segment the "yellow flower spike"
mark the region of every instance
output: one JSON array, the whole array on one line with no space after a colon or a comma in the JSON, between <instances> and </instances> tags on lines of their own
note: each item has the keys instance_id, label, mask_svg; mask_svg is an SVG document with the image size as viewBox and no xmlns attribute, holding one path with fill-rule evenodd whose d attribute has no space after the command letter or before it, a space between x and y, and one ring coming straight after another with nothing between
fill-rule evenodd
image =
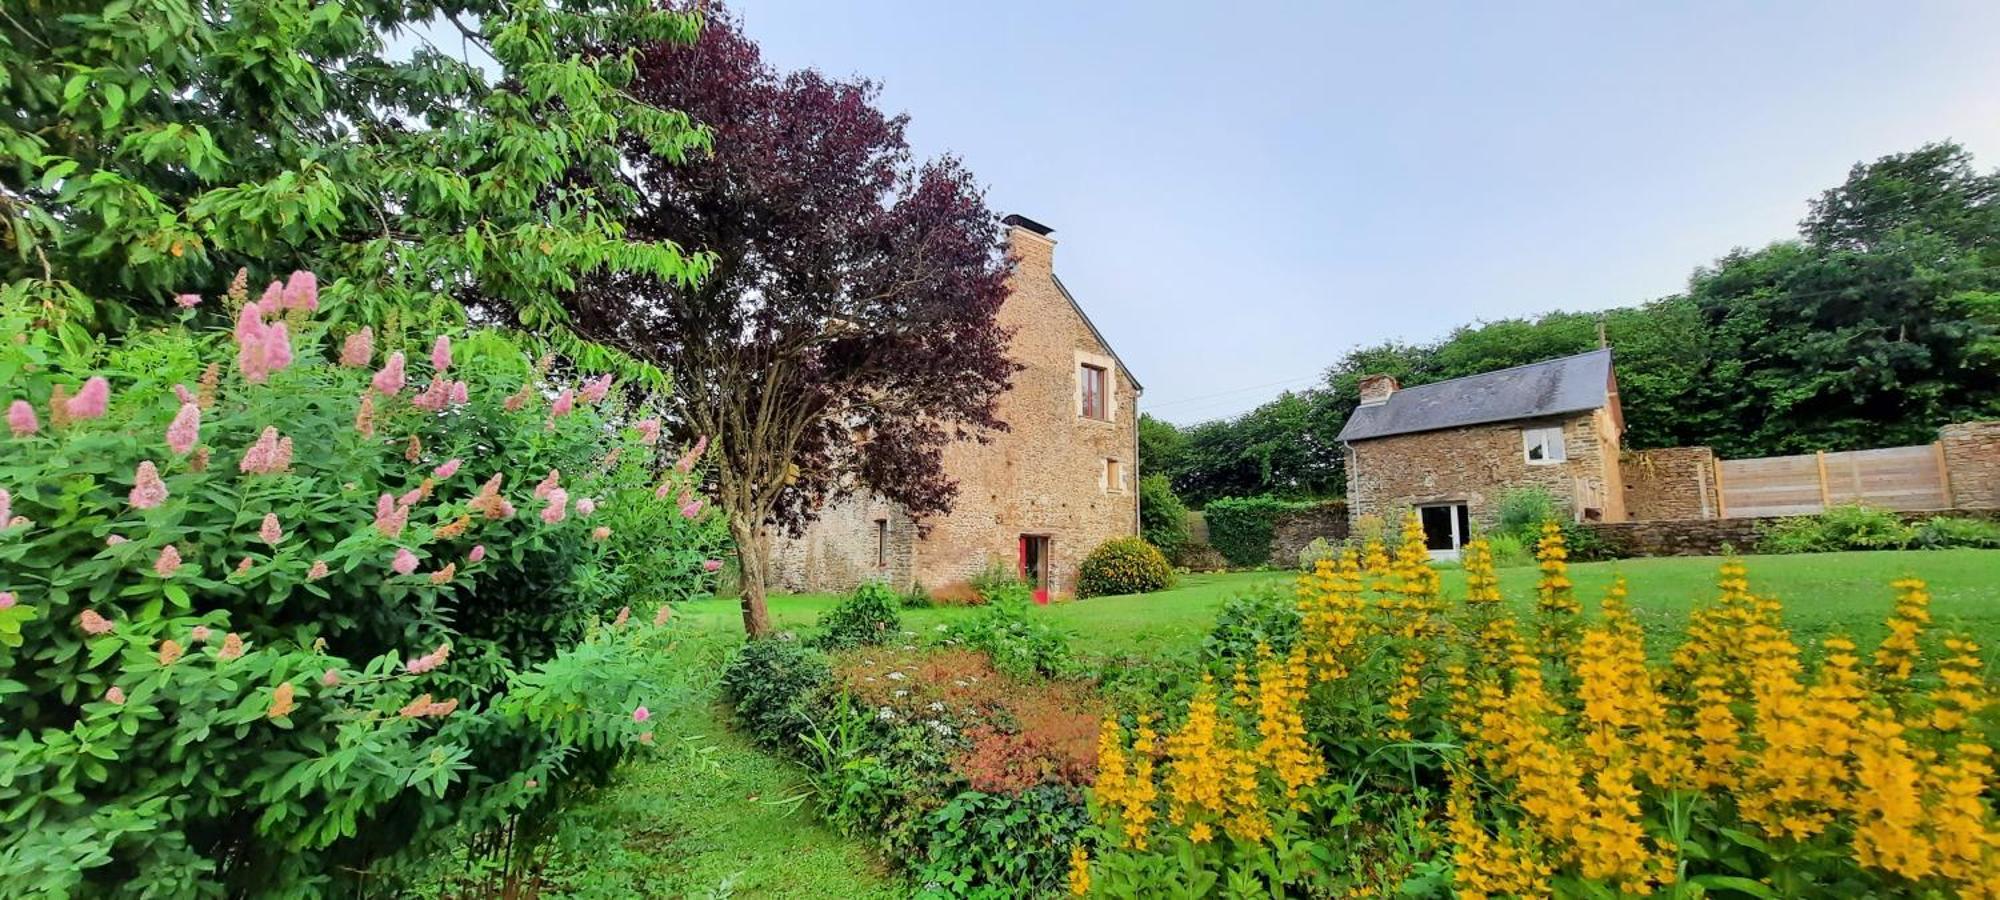
<instances>
[{"instance_id":1,"label":"yellow flower spike","mask_svg":"<svg viewBox=\"0 0 2000 900\"><path fill-rule=\"evenodd\" d=\"M1071 848L1068 881L1071 894L1080 897L1088 894L1091 886L1088 851L1083 847L1078 845Z\"/></svg>"},{"instance_id":2,"label":"yellow flower spike","mask_svg":"<svg viewBox=\"0 0 2000 900\"><path fill-rule=\"evenodd\" d=\"M1894 611L1886 623L1889 632L1876 651L1874 660L1878 678L1891 684L1901 685L1910 679L1920 652L1918 640L1923 628L1931 622L1929 610L1930 597L1925 581L1913 578L1903 578L1892 583L1896 596Z\"/></svg>"}]
</instances>

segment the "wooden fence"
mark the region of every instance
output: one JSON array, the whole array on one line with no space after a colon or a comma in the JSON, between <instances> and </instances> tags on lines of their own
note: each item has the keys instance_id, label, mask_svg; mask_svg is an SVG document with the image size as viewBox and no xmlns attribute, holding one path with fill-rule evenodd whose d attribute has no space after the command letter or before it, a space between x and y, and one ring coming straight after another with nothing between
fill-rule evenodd
<instances>
[{"instance_id":1,"label":"wooden fence","mask_svg":"<svg viewBox=\"0 0 2000 900\"><path fill-rule=\"evenodd\" d=\"M1715 475L1723 517L1746 517L1812 514L1831 506L1856 503L1895 510L1934 510L1952 507L1951 491L1941 445L1927 445L1715 462Z\"/></svg>"}]
</instances>

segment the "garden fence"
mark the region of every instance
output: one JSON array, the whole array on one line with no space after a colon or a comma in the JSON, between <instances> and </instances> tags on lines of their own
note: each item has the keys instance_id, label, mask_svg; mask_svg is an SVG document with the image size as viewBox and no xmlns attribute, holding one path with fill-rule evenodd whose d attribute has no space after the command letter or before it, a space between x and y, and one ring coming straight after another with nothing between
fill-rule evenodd
<instances>
[{"instance_id":1,"label":"garden fence","mask_svg":"<svg viewBox=\"0 0 2000 900\"><path fill-rule=\"evenodd\" d=\"M1730 518L1814 514L1834 505L1861 504L1894 510L1915 511L1945 509L1952 507L1951 488L1941 444L1925 445L1738 460L1715 460L1714 465L1722 516Z\"/></svg>"}]
</instances>

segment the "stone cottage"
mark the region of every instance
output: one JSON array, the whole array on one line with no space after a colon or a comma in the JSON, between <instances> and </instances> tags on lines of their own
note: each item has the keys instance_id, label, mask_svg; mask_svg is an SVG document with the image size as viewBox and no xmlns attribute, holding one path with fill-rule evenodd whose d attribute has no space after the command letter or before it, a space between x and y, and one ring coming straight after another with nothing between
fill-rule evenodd
<instances>
[{"instance_id":1,"label":"stone cottage","mask_svg":"<svg viewBox=\"0 0 2000 900\"><path fill-rule=\"evenodd\" d=\"M1476 524L1488 528L1497 521L1499 500L1511 489L1542 486L1581 521L1624 522L1626 515L1619 461L1623 422L1610 349L1601 350L1405 389L1388 375L1371 375L1360 382L1360 404L1340 432L1346 463L1350 515L1393 517L1409 506L1419 510L1433 556L1454 557Z\"/></svg>"},{"instance_id":2,"label":"stone cottage","mask_svg":"<svg viewBox=\"0 0 2000 900\"><path fill-rule=\"evenodd\" d=\"M872 579L904 591L918 585L939 595L964 594L970 577L999 566L1030 580L1040 597L1071 593L1082 558L1106 539L1138 534L1137 455L1137 403L1142 389L1052 269L1052 229L1019 215L1006 216L1009 251L1015 262L998 322L1013 333L1008 354L1022 367L998 402L998 418L1010 426L982 442L962 441L947 447L943 464L960 489L951 513L918 521L880 497L854 497L829 506L801 538L774 540L772 578L786 590L845 590Z\"/></svg>"}]
</instances>

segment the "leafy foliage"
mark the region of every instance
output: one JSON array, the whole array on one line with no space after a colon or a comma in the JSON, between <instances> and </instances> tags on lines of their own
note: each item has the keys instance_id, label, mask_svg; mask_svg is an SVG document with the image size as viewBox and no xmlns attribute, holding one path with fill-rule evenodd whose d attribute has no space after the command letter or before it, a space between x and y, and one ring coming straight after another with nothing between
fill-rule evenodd
<instances>
[{"instance_id":1,"label":"leafy foliage","mask_svg":"<svg viewBox=\"0 0 2000 900\"><path fill-rule=\"evenodd\" d=\"M1059 786L1042 786L1011 795L970 791L959 794L928 816L924 823L928 838L916 879L926 886L923 896L1051 896L1063 891L1068 868L1066 852L1089 822L1087 811L1073 791Z\"/></svg>"},{"instance_id":2,"label":"leafy foliage","mask_svg":"<svg viewBox=\"0 0 2000 900\"><path fill-rule=\"evenodd\" d=\"M1167 589L1175 583L1175 572L1161 551L1140 537L1125 537L1107 540L1088 554L1080 566L1077 587L1079 597L1147 593Z\"/></svg>"},{"instance_id":3,"label":"leafy foliage","mask_svg":"<svg viewBox=\"0 0 2000 900\"><path fill-rule=\"evenodd\" d=\"M819 632L812 640L813 645L824 650L839 650L862 646L879 645L901 630L899 610L903 600L892 589L878 581L863 584L833 607L822 614L817 622Z\"/></svg>"},{"instance_id":4,"label":"leafy foliage","mask_svg":"<svg viewBox=\"0 0 2000 900\"><path fill-rule=\"evenodd\" d=\"M1936 516L1925 520L1917 526L1912 545L1926 549L1972 548L2000 549L2000 523L1989 520L1962 517Z\"/></svg>"},{"instance_id":5,"label":"leafy foliage","mask_svg":"<svg viewBox=\"0 0 2000 900\"><path fill-rule=\"evenodd\" d=\"M1274 654L1286 655L1300 638L1302 621L1296 600L1274 586L1267 586L1242 596L1232 598L1225 603L1209 632L1202 641L1202 656L1205 661L1250 662L1256 660L1259 646Z\"/></svg>"},{"instance_id":6,"label":"leafy foliage","mask_svg":"<svg viewBox=\"0 0 2000 900\"><path fill-rule=\"evenodd\" d=\"M9 392L11 435L0 440L0 495L10 517L0 542L0 684L13 730L0 740L0 884L46 893L298 893L396 877L398 862L441 839L446 823L472 831L547 814L573 779L597 778L640 745L647 704L668 700L658 679L673 635L664 604L612 617L616 597L642 585L655 601L697 592L717 536L712 523L664 512L654 490L662 468L624 401L608 396L560 414L542 399L554 390L513 338L480 330L440 344L426 393L371 387L370 353L349 344L350 365L333 365L333 335L311 316L311 278L300 274L254 303L244 294L202 301L243 309L235 335L178 323L72 349L48 309L13 291L0 300L0 380ZM600 522L658 519L638 547ZM403 333L388 333L381 349L406 345ZM692 491L676 472L664 484Z\"/></svg>"},{"instance_id":7,"label":"leafy foliage","mask_svg":"<svg viewBox=\"0 0 2000 900\"><path fill-rule=\"evenodd\" d=\"M875 84L774 70L728 14L716 12L692 46L652 42L638 58L632 89L642 100L688 112L716 135L713 154L693 159L631 143L627 161L645 201L623 220L631 236L704 248L716 263L698 283L651 273L613 274L565 298L583 333L674 373L673 418L678 428L715 439L717 492L744 560L742 593L747 631L760 636L770 630L764 603L769 527L802 528L825 503L853 492L873 493L919 516L949 509L957 489L942 467L942 451L952 440L1003 427L993 405L1015 371L995 318L1005 297L1007 272L996 223L971 175L952 158L913 163L902 118L878 110Z\"/></svg>"},{"instance_id":8,"label":"leafy foliage","mask_svg":"<svg viewBox=\"0 0 2000 900\"><path fill-rule=\"evenodd\" d=\"M984 652L999 671L1015 678L1066 677L1074 674L1078 666L1070 647L1068 634L1042 617L1033 615L1025 597L997 598L977 616L951 624L940 640L944 645L959 645Z\"/></svg>"},{"instance_id":9,"label":"leafy foliage","mask_svg":"<svg viewBox=\"0 0 2000 900\"><path fill-rule=\"evenodd\" d=\"M1525 545L1532 545L1539 537L1543 524L1547 522L1561 522L1570 517L1563 514L1554 496L1545 488L1538 486L1526 486L1505 491L1499 500L1495 533L1511 537Z\"/></svg>"},{"instance_id":10,"label":"leafy foliage","mask_svg":"<svg viewBox=\"0 0 2000 900\"><path fill-rule=\"evenodd\" d=\"M1268 564L1272 557L1275 522L1282 513L1303 505L1267 496L1241 498L1223 498L1212 501L1202 510L1209 532L1209 543L1233 565L1240 567L1254 567Z\"/></svg>"},{"instance_id":11,"label":"leafy foliage","mask_svg":"<svg viewBox=\"0 0 2000 900\"><path fill-rule=\"evenodd\" d=\"M1784 518L1760 528L1758 543L1760 551L1770 553L1801 553L1846 550L1901 549L1910 545L1917 537L1917 529L1903 522L1897 514L1888 510L1860 505L1833 506L1819 514Z\"/></svg>"},{"instance_id":12,"label":"leafy foliage","mask_svg":"<svg viewBox=\"0 0 2000 900\"><path fill-rule=\"evenodd\" d=\"M627 236L618 219L639 197L618 173L621 137L670 160L690 160L706 151L710 136L682 115L640 102L626 89L633 74L629 42L693 40L702 18L641 0L507 3L467 0L419 4L373 0L334 4L283 2L253 6L154 0L114 3L34 0L0 20L0 101L11 112L0 131L0 286L66 312L71 343L87 331L120 328L133 315L162 317L185 285L221 284L242 266L339 271L324 295L335 321L440 325L461 320L460 301L491 301L517 311L520 323L557 338L569 334L555 297L588 271L637 273L681 284L707 271L709 261L656 238ZM425 18L457 31L454 41L490 60L490 71L423 43L405 60L390 52L387 39ZM618 360L601 349L566 339L566 354L599 368ZM664 388L660 372L635 366L628 372Z\"/></svg>"},{"instance_id":13,"label":"leafy foliage","mask_svg":"<svg viewBox=\"0 0 2000 900\"><path fill-rule=\"evenodd\" d=\"M1141 534L1145 541L1172 558L1189 539L1188 509L1174 493L1170 483L1164 475L1152 474L1142 477L1139 485Z\"/></svg>"},{"instance_id":14,"label":"leafy foliage","mask_svg":"<svg viewBox=\"0 0 2000 900\"><path fill-rule=\"evenodd\" d=\"M758 741L776 749L796 748L799 737L812 729L832 681L832 669L825 655L787 636L779 639L747 642L730 660L722 676L723 695L733 704L738 718Z\"/></svg>"}]
</instances>

